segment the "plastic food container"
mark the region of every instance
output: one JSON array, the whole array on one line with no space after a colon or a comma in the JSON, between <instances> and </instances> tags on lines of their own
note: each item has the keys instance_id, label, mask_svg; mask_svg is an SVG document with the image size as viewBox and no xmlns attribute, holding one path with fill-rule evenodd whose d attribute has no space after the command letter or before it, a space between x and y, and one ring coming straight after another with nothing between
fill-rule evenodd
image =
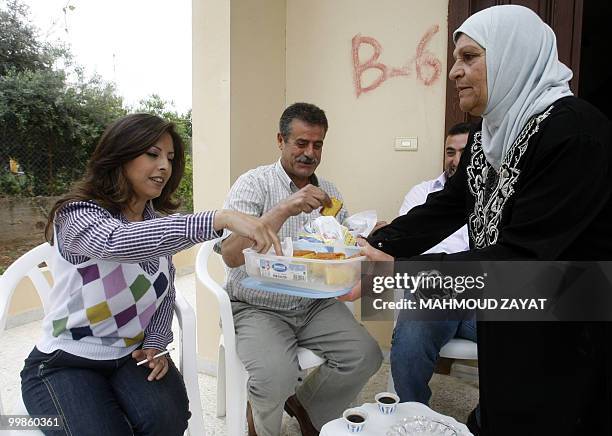
<instances>
[{"instance_id":1,"label":"plastic food container","mask_svg":"<svg viewBox=\"0 0 612 436\"><path fill-rule=\"evenodd\" d=\"M244 250L246 272L249 276L261 282L267 282L310 290L334 292L352 288L360 278L361 268L361 261L365 260L365 255L346 259L323 260L298 257L278 256L271 254L261 254L249 248ZM293 245L294 249L315 251L319 253L342 252L348 257L359 254L361 247L348 247L336 248L322 244L318 244L296 241Z\"/></svg>"}]
</instances>

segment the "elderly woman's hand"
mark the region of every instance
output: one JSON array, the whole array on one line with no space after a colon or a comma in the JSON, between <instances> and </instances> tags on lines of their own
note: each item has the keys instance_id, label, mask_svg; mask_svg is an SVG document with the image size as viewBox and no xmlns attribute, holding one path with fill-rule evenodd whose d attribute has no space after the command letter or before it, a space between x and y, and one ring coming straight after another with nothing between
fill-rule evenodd
<instances>
[{"instance_id":1,"label":"elderly woman's hand","mask_svg":"<svg viewBox=\"0 0 612 436\"><path fill-rule=\"evenodd\" d=\"M371 235L380 228L384 227L384 226L388 225L388 222L384 221L377 221L374 227L370 233L370 235Z\"/></svg>"},{"instance_id":2,"label":"elderly woman's hand","mask_svg":"<svg viewBox=\"0 0 612 436\"><path fill-rule=\"evenodd\" d=\"M357 243L361 248L361 254L367 257L367 260L372 261L394 261L393 257L371 246L364 238L358 237L357 239Z\"/></svg>"},{"instance_id":3,"label":"elderly woman's hand","mask_svg":"<svg viewBox=\"0 0 612 436\"><path fill-rule=\"evenodd\" d=\"M354 301L360 298L361 296L361 280L359 280L349 293L337 297L338 300L344 302L349 302Z\"/></svg>"},{"instance_id":4,"label":"elderly woman's hand","mask_svg":"<svg viewBox=\"0 0 612 436\"><path fill-rule=\"evenodd\" d=\"M381 251L376 249L369 244L364 238L358 237L357 239L357 243L361 248L360 254L366 256L368 261L394 261L393 257ZM344 295L337 297L337 299L344 302L358 300L361 296L361 279L351 290L350 292Z\"/></svg>"}]
</instances>

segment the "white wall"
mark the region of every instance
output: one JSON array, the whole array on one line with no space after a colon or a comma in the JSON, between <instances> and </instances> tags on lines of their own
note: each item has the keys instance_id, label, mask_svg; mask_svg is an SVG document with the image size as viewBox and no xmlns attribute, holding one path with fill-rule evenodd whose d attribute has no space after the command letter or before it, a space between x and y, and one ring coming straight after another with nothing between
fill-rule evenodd
<instances>
[{"instance_id":1,"label":"white wall","mask_svg":"<svg viewBox=\"0 0 612 436\"><path fill-rule=\"evenodd\" d=\"M447 23L447 1L351 0L287 0L287 102L306 100L317 104L326 111L331 126L324 146L323 163L318 171L338 184L351 212L374 208L382 218L391 219L395 217L404 195L410 187L424 179L436 177L441 170L444 135L444 124ZM352 51L352 38L358 34L376 39L382 47L378 61L390 68L408 65L408 76L391 77L371 91L356 95ZM439 29L425 46L440 69L439 77L428 86L417 78L415 63L417 47L427 31L435 26ZM418 136L419 149L415 152L393 151L394 138L401 136ZM378 69L363 72L362 87L370 84L381 74ZM360 62L364 63L373 55L372 45L361 45ZM422 72L423 78L430 78L433 70L425 67Z\"/></svg>"},{"instance_id":2,"label":"white wall","mask_svg":"<svg viewBox=\"0 0 612 436\"><path fill-rule=\"evenodd\" d=\"M255 2L219 0L193 0L193 114L194 196L194 210L220 209L231 185L240 174L250 168L273 161L277 155L275 141L277 118L284 107L285 95L285 0L259 0ZM215 362L219 328L216 304L198 284L197 305L198 327L198 345L200 356L207 362ZM223 268L216 258L212 270L219 281L223 280Z\"/></svg>"},{"instance_id":3,"label":"white wall","mask_svg":"<svg viewBox=\"0 0 612 436\"><path fill-rule=\"evenodd\" d=\"M350 213L376 208L380 219L390 220L395 217L405 194L415 183L438 176L442 168L446 79L447 23L448 1L352 0L287 0L287 103L304 100L315 103L326 111L330 127L324 145L322 163L317 172L338 185ZM365 325L384 347L389 347L392 328L391 322L370 322ZM371 43L354 44L359 48L357 61L353 55L353 40L360 36L362 41L379 42L379 57L371 62L381 68L363 69L359 87L355 79L355 66L365 68L376 51ZM395 137L418 137L418 151L394 151ZM378 80L385 68L388 78L369 91L364 91ZM392 70L403 70L393 78Z\"/></svg>"}]
</instances>

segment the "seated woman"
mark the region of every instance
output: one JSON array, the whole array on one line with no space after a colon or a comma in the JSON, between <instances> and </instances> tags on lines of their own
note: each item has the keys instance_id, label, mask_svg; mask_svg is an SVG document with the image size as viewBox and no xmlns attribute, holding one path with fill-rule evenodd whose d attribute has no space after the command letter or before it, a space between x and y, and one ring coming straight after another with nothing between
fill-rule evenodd
<instances>
[{"instance_id":1,"label":"seated woman","mask_svg":"<svg viewBox=\"0 0 612 436\"><path fill-rule=\"evenodd\" d=\"M184 167L184 146L172 123L150 114L132 114L118 120L105 130L89 162L83 179L52 208L46 230L55 248L55 255L51 266L54 280L49 307L43 322L43 335L27 359L21 375L23 399L29 415L61 416L64 428L46 434L87 435L183 435L190 413L185 387L181 375L168 355L153 358L172 341L171 323L175 298L173 254L201 242L220 236L219 230L227 228L252 240L257 251L266 251L272 244L280 251L277 236L258 219L232 211L224 210L160 217L156 211L170 212L179 206L172 197L180 182ZM148 360L149 364L136 366L142 360Z\"/></svg>"},{"instance_id":2,"label":"seated woman","mask_svg":"<svg viewBox=\"0 0 612 436\"><path fill-rule=\"evenodd\" d=\"M446 184L442 191L429 195L425 203L372 234L364 250L373 261L399 259L449 261L492 260L603 261L612 259L612 143L610 122L592 105L573 96L568 84L573 72L558 61L555 33L533 12L521 6L505 5L486 9L468 18L454 33L456 60L448 76L456 85L462 110L483 118L481 125L471 133L456 174ZM594 322L478 322L478 335L482 434L499 436L524 434L571 435L612 434L612 376L612 338L609 324ZM453 254L417 255L467 222L470 236L470 250ZM472 430L477 435L478 429L472 419ZM590 289L584 289L584 294L588 299Z\"/></svg>"}]
</instances>

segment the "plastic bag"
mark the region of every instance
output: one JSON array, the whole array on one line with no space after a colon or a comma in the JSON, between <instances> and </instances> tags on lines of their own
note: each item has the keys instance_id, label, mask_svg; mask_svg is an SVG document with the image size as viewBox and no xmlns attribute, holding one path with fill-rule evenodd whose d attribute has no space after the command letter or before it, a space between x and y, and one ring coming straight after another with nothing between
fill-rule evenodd
<instances>
[{"instance_id":1,"label":"plastic bag","mask_svg":"<svg viewBox=\"0 0 612 436\"><path fill-rule=\"evenodd\" d=\"M343 224L354 237L361 236L365 238L369 235L375 226L377 222L377 214L376 210L367 210L362 212L355 214L347 218L343 223Z\"/></svg>"},{"instance_id":2,"label":"plastic bag","mask_svg":"<svg viewBox=\"0 0 612 436\"><path fill-rule=\"evenodd\" d=\"M329 245L346 246L356 245L356 240L350 233L347 228L343 226L337 221L335 217L329 216L320 216L315 219L308 225L306 225L298 235L298 240Z\"/></svg>"},{"instance_id":3,"label":"plastic bag","mask_svg":"<svg viewBox=\"0 0 612 436\"><path fill-rule=\"evenodd\" d=\"M376 225L377 219L377 214L375 210L368 210L353 215L349 217L341 224L333 216L321 216L311 221L307 222L298 235L298 240L337 246L353 246L357 243L356 239L358 236L367 237Z\"/></svg>"},{"instance_id":4,"label":"plastic bag","mask_svg":"<svg viewBox=\"0 0 612 436\"><path fill-rule=\"evenodd\" d=\"M343 226L337 221L335 217L327 216L320 216L313 221L312 226L314 230L322 239L325 244L341 246L349 246L356 245L356 240L350 233L347 228Z\"/></svg>"}]
</instances>

